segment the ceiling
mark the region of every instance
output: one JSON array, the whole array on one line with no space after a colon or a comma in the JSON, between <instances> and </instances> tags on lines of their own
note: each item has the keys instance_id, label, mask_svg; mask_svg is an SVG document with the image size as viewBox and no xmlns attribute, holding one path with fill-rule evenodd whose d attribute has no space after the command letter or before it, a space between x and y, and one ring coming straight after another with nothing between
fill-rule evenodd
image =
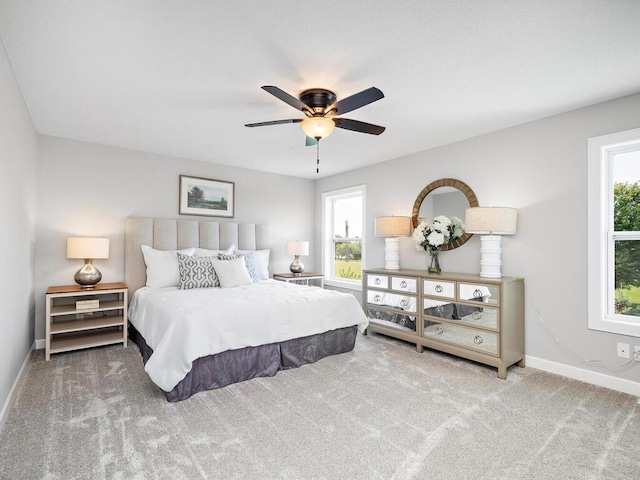
<instances>
[{"instance_id":1,"label":"ceiling","mask_svg":"<svg viewBox=\"0 0 640 480\"><path fill-rule=\"evenodd\" d=\"M640 0L606 0L406 0L386 1L362 0L194 1L142 0L0 0L0 35L38 133L302 177L318 178L390 159L640 91ZM259 88L263 85L275 85L297 97L302 90L314 87L328 88L343 98L375 85L386 97L344 116L388 127L382 135L374 136L338 129L320 145L320 175L315 174L316 148L305 146L304 135L297 123L249 129L244 123L303 117L301 113Z\"/></svg>"}]
</instances>

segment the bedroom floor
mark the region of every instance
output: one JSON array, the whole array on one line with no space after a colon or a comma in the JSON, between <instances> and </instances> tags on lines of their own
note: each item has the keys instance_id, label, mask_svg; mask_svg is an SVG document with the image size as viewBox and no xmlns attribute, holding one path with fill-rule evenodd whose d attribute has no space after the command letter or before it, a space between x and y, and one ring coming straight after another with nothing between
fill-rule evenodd
<instances>
[{"instance_id":1,"label":"bedroom floor","mask_svg":"<svg viewBox=\"0 0 640 480\"><path fill-rule=\"evenodd\" d=\"M137 347L109 347L53 356L47 364L41 350L35 353L0 437L0 479L328 479L575 479L635 479L640 469L640 407L635 397L532 369L509 368L507 380L498 380L494 369L431 351L419 354L408 344L374 334L358 337L354 351L293 370L200 394L171 405L145 375Z\"/></svg>"}]
</instances>

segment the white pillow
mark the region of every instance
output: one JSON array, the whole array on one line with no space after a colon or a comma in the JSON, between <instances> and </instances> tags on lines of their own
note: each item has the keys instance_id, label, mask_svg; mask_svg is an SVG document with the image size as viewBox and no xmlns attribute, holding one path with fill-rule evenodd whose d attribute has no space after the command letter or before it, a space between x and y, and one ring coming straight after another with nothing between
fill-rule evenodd
<instances>
[{"instance_id":1,"label":"white pillow","mask_svg":"<svg viewBox=\"0 0 640 480\"><path fill-rule=\"evenodd\" d=\"M247 270L244 257L240 257L228 260L223 260L215 258L210 258L222 288L226 288L253 283L253 282Z\"/></svg>"},{"instance_id":2,"label":"white pillow","mask_svg":"<svg viewBox=\"0 0 640 480\"><path fill-rule=\"evenodd\" d=\"M253 251L245 250L236 250L236 254L240 255L244 253L253 253L254 258L256 267L256 273L259 280L265 280L269 279L269 272L268 268L269 264L270 251L268 248L263 250L257 250Z\"/></svg>"},{"instance_id":3,"label":"white pillow","mask_svg":"<svg viewBox=\"0 0 640 480\"><path fill-rule=\"evenodd\" d=\"M212 250L200 248L195 248L195 253L193 254L197 257L203 257L216 256L219 254L232 255L236 247L232 244L228 249L224 250Z\"/></svg>"},{"instance_id":4,"label":"white pillow","mask_svg":"<svg viewBox=\"0 0 640 480\"><path fill-rule=\"evenodd\" d=\"M151 288L172 287L177 287L180 280L177 252L187 255L193 255L195 250L193 247L181 250L157 250L143 244L141 247L147 269L147 280L146 285Z\"/></svg>"}]
</instances>

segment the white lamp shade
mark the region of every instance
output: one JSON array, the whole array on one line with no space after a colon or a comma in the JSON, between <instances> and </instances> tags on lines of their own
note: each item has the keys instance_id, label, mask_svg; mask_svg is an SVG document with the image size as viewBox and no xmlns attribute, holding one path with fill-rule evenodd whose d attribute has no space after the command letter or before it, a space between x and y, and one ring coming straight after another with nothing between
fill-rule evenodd
<instances>
[{"instance_id":1,"label":"white lamp shade","mask_svg":"<svg viewBox=\"0 0 640 480\"><path fill-rule=\"evenodd\" d=\"M286 245L286 253L289 255L296 255L307 256L309 253L309 241L288 241Z\"/></svg>"},{"instance_id":2,"label":"white lamp shade","mask_svg":"<svg viewBox=\"0 0 640 480\"><path fill-rule=\"evenodd\" d=\"M67 238L67 258L82 259L105 259L109 258L109 238L76 237Z\"/></svg>"},{"instance_id":3,"label":"white lamp shade","mask_svg":"<svg viewBox=\"0 0 640 480\"><path fill-rule=\"evenodd\" d=\"M466 232L476 234L503 235L516 234L517 214L517 209L508 207L474 207L466 209L465 214L465 218Z\"/></svg>"},{"instance_id":4,"label":"white lamp shade","mask_svg":"<svg viewBox=\"0 0 640 480\"><path fill-rule=\"evenodd\" d=\"M334 121L325 117L309 117L302 121L301 128L306 135L311 138L324 138L330 135L335 127Z\"/></svg>"},{"instance_id":5,"label":"white lamp shade","mask_svg":"<svg viewBox=\"0 0 640 480\"><path fill-rule=\"evenodd\" d=\"M376 217L375 222L375 236L409 236L411 229L411 218L406 216L383 216L381 217Z\"/></svg>"}]
</instances>

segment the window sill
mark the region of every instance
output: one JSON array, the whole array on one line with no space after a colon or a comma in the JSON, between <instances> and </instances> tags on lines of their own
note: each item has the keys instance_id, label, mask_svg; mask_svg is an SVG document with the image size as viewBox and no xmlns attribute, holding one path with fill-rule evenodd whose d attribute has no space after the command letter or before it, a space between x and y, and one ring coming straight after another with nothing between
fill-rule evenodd
<instances>
[{"instance_id":1,"label":"window sill","mask_svg":"<svg viewBox=\"0 0 640 480\"><path fill-rule=\"evenodd\" d=\"M589 329L630 336L636 337L640 337L640 323L636 322L605 318L597 321L590 320L588 326Z\"/></svg>"},{"instance_id":2,"label":"window sill","mask_svg":"<svg viewBox=\"0 0 640 480\"><path fill-rule=\"evenodd\" d=\"M362 291L362 282L352 282L342 281L331 279L325 279L323 284L339 288L360 291Z\"/></svg>"}]
</instances>

